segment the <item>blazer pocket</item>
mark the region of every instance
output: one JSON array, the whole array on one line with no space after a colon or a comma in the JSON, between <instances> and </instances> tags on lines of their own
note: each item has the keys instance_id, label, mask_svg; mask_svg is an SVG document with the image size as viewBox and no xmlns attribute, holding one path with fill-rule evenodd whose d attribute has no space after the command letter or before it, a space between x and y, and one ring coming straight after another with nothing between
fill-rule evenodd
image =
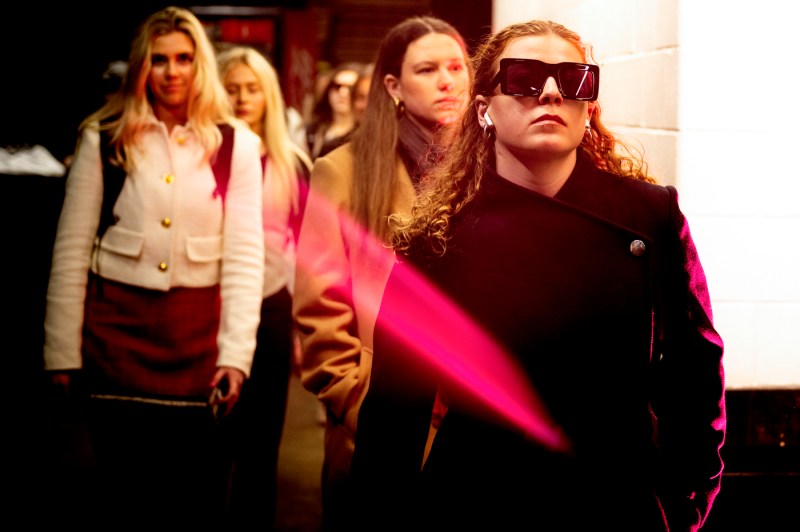
<instances>
[{"instance_id":1,"label":"blazer pocket","mask_svg":"<svg viewBox=\"0 0 800 532\"><path fill-rule=\"evenodd\" d=\"M142 253L144 241L144 234L120 227L112 225L108 229L102 238L100 239L99 246L101 250L132 258L139 257Z\"/></svg>"},{"instance_id":2,"label":"blazer pocket","mask_svg":"<svg viewBox=\"0 0 800 532\"><path fill-rule=\"evenodd\" d=\"M186 244L187 257L194 262L204 263L218 261L222 259L223 240L221 235L215 236L187 237Z\"/></svg>"}]
</instances>

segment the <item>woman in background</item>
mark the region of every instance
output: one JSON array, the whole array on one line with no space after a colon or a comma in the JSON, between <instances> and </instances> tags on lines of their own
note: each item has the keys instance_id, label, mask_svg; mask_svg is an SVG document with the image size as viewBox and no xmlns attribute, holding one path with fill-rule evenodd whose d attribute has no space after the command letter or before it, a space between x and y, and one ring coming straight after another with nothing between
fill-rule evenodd
<instances>
[{"instance_id":1,"label":"woman in background","mask_svg":"<svg viewBox=\"0 0 800 532\"><path fill-rule=\"evenodd\" d=\"M350 142L316 160L312 172L310 193L299 240L295 298L293 310L303 349L301 378L305 388L317 395L327 409L323 474L323 526L330 531L347 529L362 510L361 502L351 499L348 482L358 409L368 383L372 353L372 330L381 294L393 260L383 245L388 232L387 218L391 213L409 210L421 175L437 155L436 147L441 130L454 122L463 110L470 77L465 44L460 34L448 23L432 17L411 17L392 28L383 40L376 60L365 113Z\"/></svg>"},{"instance_id":2,"label":"woman in background","mask_svg":"<svg viewBox=\"0 0 800 532\"><path fill-rule=\"evenodd\" d=\"M350 133L355 127L351 96L354 84L358 77L362 67L356 63L345 63L340 65L330 74L328 82L320 98L315 105L312 114L312 118L306 129L308 147L313 160L319 157L325 145L334 142Z\"/></svg>"},{"instance_id":3,"label":"woman in background","mask_svg":"<svg viewBox=\"0 0 800 532\"><path fill-rule=\"evenodd\" d=\"M347 134L336 137L325 143L319 152L318 157L322 157L342 145L351 141L353 133L363 118L368 100L369 88L371 84L372 77L373 65L369 64L359 71L359 75L353 85L351 92L351 103L354 121L354 126Z\"/></svg>"},{"instance_id":4,"label":"woman in background","mask_svg":"<svg viewBox=\"0 0 800 532\"><path fill-rule=\"evenodd\" d=\"M150 15L140 27L133 42L122 88L81 124L79 145L66 182L66 193L55 242L46 306L44 361L55 383L66 388L79 368L90 392L88 421L104 499L97 506L107 519L142 526L158 523L174 526L220 524L228 473L209 403L224 413L233 409L252 364L263 281L264 247L258 137L233 116L219 77L214 51L199 20L188 10L170 7ZM120 196L110 198L111 174L120 176ZM108 229L101 228L101 217L107 207L111 213ZM224 173L215 172L217 158L227 160Z\"/></svg>"},{"instance_id":5,"label":"woman in background","mask_svg":"<svg viewBox=\"0 0 800 532\"><path fill-rule=\"evenodd\" d=\"M278 453L283 427L295 342L291 308L295 262L295 244L306 196L311 162L303 151L290 140L285 117L285 106L276 71L262 54L255 49L239 46L222 51L218 58L220 75L236 116L245 121L261 140L260 151L264 180L263 195L264 213L265 263L263 300L255 354L250 378L244 383L239 403L224 422L232 452L233 466L228 504L234 523L269 530L274 524L276 498Z\"/></svg>"},{"instance_id":6,"label":"woman in background","mask_svg":"<svg viewBox=\"0 0 800 532\"><path fill-rule=\"evenodd\" d=\"M352 104L356 128L362 120L368 101L369 90L375 65L371 64L365 65L356 81L355 81L352 93Z\"/></svg>"}]
</instances>

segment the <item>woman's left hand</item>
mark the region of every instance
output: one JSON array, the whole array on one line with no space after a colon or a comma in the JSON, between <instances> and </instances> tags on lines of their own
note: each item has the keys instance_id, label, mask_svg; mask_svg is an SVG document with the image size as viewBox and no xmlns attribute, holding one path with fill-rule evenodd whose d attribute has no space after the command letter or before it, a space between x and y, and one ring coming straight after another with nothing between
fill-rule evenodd
<instances>
[{"instance_id":1,"label":"woman's left hand","mask_svg":"<svg viewBox=\"0 0 800 532\"><path fill-rule=\"evenodd\" d=\"M217 370L211 382L211 386L216 390L211 399L211 403L222 410L222 415L227 415L231 410L238 400L240 395L245 376L241 370L230 367L220 367Z\"/></svg>"}]
</instances>

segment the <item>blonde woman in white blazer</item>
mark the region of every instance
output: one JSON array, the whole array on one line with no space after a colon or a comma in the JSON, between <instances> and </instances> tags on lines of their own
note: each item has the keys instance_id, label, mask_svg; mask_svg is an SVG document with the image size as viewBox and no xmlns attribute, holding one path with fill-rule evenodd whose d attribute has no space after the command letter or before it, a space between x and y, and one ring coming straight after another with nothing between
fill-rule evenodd
<instances>
[{"instance_id":1,"label":"blonde woman in white blazer","mask_svg":"<svg viewBox=\"0 0 800 532\"><path fill-rule=\"evenodd\" d=\"M82 124L78 149L67 180L66 194L55 243L45 319L45 365L55 383L67 387L75 375L80 375L89 395L88 421L101 484L109 521L120 515L144 522L202 523L207 526L221 516L228 473L218 444L212 411L224 413L233 408L252 363L263 288L264 249L259 138L233 116L217 73L215 54L199 20L186 9L169 7L148 17L133 43L127 76L120 92ZM116 164L127 177L114 204L112 225L99 235L104 179ZM221 144L223 127L233 127L233 145L227 186L218 184L211 166ZM101 157L100 139L107 134L109 139L106 165Z\"/></svg>"}]
</instances>

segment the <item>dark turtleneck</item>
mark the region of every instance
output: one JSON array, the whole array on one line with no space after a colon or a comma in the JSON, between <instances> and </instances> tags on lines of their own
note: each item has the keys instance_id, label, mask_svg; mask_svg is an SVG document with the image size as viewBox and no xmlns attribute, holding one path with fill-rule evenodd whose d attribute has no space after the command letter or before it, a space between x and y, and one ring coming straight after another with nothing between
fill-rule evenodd
<instances>
[{"instance_id":1,"label":"dark turtleneck","mask_svg":"<svg viewBox=\"0 0 800 532\"><path fill-rule=\"evenodd\" d=\"M422 127L417 121L410 119L406 112L398 120L398 135L399 153L407 170L415 185L419 183L420 178L435 164L440 153L440 147L431 141L431 134Z\"/></svg>"}]
</instances>

